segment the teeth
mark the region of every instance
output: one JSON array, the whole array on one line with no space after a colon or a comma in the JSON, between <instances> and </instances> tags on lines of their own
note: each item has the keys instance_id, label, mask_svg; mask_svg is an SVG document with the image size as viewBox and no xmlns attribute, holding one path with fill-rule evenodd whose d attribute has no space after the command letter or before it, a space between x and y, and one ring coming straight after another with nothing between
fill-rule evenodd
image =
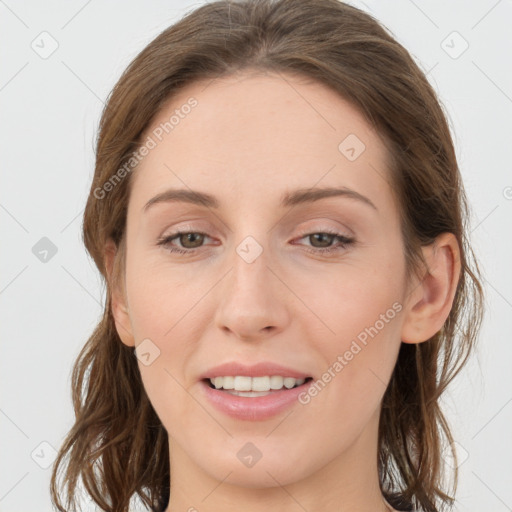
<instances>
[{"instance_id":1,"label":"teeth","mask_svg":"<svg viewBox=\"0 0 512 512\"><path fill-rule=\"evenodd\" d=\"M305 382L305 379L297 379L289 377L275 376L250 377L244 376L229 376L221 377L219 376L214 378L210 378L210 381L216 389L233 390L236 392L267 392L271 390L279 390L285 387L288 389L301 385Z\"/></svg>"}]
</instances>

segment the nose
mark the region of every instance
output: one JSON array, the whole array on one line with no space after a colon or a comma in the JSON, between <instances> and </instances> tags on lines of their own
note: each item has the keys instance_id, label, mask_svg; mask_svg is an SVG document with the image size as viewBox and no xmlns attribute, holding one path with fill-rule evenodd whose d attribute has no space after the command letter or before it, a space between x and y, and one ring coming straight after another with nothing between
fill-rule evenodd
<instances>
[{"instance_id":1,"label":"nose","mask_svg":"<svg viewBox=\"0 0 512 512\"><path fill-rule=\"evenodd\" d=\"M289 292L279 277L279 272L277 268L272 268L265 249L254 259L245 257L242 243L231 259L232 266L217 291L218 304L215 315L215 325L228 334L245 341L252 341L272 336L284 330L289 322L290 316L286 301L290 301Z\"/></svg>"}]
</instances>

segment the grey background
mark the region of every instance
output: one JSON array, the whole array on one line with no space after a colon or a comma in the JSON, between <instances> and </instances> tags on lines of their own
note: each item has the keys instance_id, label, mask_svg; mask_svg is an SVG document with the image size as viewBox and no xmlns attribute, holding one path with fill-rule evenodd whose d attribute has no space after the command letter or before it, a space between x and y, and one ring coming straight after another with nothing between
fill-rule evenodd
<instances>
[{"instance_id":1,"label":"grey background","mask_svg":"<svg viewBox=\"0 0 512 512\"><path fill-rule=\"evenodd\" d=\"M93 150L102 103L127 64L158 33L201 2L159 0L141 1L31 1L0 0L0 60L1 156L0 219L2 232L0 286L1 328L0 387L0 512L51 511L48 487L54 452L60 445L73 420L70 393L70 375L73 362L101 315L104 294L96 268L86 254L80 238L81 218L94 167ZM511 256L512 178L511 168L512 117L512 1L504 0L453 2L408 0L374 1L352 3L376 16L413 55L437 91L449 117L465 184L473 212L471 237L484 271L488 306L478 353L453 384L443 403L457 443L461 464L456 510L472 512L512 510L512 286ZM59 46L48 56L53 44Z\"/></svg>"}]
</instances>

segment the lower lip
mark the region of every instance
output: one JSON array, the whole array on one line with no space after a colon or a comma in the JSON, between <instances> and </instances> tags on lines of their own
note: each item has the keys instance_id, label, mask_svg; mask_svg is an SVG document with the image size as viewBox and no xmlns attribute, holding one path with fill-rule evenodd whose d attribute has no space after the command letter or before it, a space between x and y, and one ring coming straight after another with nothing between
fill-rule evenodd
<instances>
[{"instance_id":1,"label":"lower lip","mask_svg":"<svg viewBox=\"0 0 512 512\"><path fill-rule=\"evenodd\" d=\"M298 400L299 395L307 390L313 380L313 378L303 384L294 388L281 390L272 392L267 395L258 397L248 397L238 396L222 391L210 387L208 383L204 381L199 382L201 385L207 398L216 409L234 418L243 420L258 421L264 420L272 417L284 411Z\"/></svg>"}]
</instances>

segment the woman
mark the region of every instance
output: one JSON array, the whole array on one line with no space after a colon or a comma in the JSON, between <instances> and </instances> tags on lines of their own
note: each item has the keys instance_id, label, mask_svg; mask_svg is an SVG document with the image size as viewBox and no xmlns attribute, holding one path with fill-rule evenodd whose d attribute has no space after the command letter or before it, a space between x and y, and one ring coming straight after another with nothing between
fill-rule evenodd
<instances>
[{"instance_id":1,"label":"woman","mask_svg":"<svg viewBox=\"0 0 512 512\"><path fill-rule=\"evenodd\" d=\"M217 2L200 7L163 32L136 57L115 86L103 113L97 145L96 169L84 216L84 242L107 284L105 314L74 365L73 386L76 421L60 451L52 477L52 498L59 511L76 504L79 479L101 510L127 511L134 496L156 511L365 510L441 510L453 500L446 488L442 452L454 440L439 405L439 397L470 356L482 318L482 294L478 267L466 237L467 205L449 128L435 93L407 51L370 15L337 0ZM67 489L67 505L61 504L57 473L68 456L62 487Z\"/></svg>"}]
</instances>

